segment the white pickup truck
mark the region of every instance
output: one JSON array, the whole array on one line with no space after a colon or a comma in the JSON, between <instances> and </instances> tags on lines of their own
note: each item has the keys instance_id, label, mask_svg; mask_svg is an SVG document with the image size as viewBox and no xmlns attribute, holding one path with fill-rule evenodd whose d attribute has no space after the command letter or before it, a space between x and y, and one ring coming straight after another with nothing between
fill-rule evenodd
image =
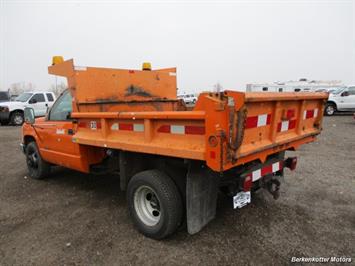
<instances>
[{"instance_id":1,"label":"white pickup truck","mask_svg":"<svg viewBox=\"0 0 355 266\"><path fill-rule=\"evenodd\" d=\"M355 84L354 86L350 86L338 89L329 94L329 97L327 103L325 107L325 115L332 116L335 112L340 111L355 111Z\"/></svg>"},{"instance_id":2,"label":"white pickup truck","mask_svg":"<svg viewBox=\"0 0 355 266\"><path fill-rule=\"evenodd\" d=\"M34 92L26 92L19 95L14 101L2 102L0 104L0 120L1 124L5 124L10 123L14 125L22 125L24 121L24 107L32 107L37 117L41 116L45 116L47 109L52 106L56 98L53 92L36 91Z\"/></svg>"}]
</instances>

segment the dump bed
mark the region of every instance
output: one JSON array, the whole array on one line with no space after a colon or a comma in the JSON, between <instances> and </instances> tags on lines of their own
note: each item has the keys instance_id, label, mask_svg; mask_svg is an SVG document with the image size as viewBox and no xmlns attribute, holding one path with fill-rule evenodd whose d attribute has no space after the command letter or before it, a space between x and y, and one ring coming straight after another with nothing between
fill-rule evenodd
<instances>
[{"instance_id":1,"label":"dump bed","mask_svg":"<svg viewBox=\"0 0 355 266\"><path fill-rule=\"evenodd\" d=\"M75 68L72 62L67 61L50 68L50 73L68 77L69 84L73 98L73 118L77 119L77 127L72 140L80 144L144 153L205 161L208 166L215 171L224 171L236 166L255 160L265 161L269 155L285 150L296 149L299 145L313 141L321 129L324 104L328 96L327 93L245 93L233 91L225 91L221 93L201 93L193 110L187 111L183 103L176 99L176 85L175 68L148 72L132 70L118 70L98 68Z\"/></svg>"}]
</instances>

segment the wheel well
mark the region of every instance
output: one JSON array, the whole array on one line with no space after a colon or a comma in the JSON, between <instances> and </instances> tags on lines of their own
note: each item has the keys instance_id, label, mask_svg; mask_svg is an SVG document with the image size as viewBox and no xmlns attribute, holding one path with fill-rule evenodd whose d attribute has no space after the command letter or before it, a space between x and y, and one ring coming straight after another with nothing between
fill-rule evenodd
<instances>
[{"instance_id":1,"label":"wheel well","mask_svg":"<svg viewBox=\"0 0 355 266\"><path fill-rule=\"evenodd\" d=\"M35 138L32 136L24 136L24 144L26 145L30 143L31 142L35 142Z\"/></svg>"},{"instance_id":2,"label":"wheel well","mask_svg":"<svg viewBox=\"0 0 355 266\"><path fill-rule=\"evenodd\" d=\"M184 163L184 160L176 158L170 157L160 156L131 152L123 151L119 151L119 160L120 184L121 190L126 190L129 180L136 174L142 171L153 169L157 169L163 172L169 176L174 182L183 196L185 195L186 178L187 170L187 164Z\"/></svg>"},{"instance_id":3,"label":"wheel well","mask_svg":"<svg viewBox=\"0 0 355 266\"><path fill-rule=\"evenodd\" d=\"M12 111L11 110L10 115L17 112L20 113L22 113L23 115L24 111L20 109L17 109Z\"/></svg>"},{"instance_id":4,"label":"wheel well","mask_svg":"<svg viewBox=\"0 0 355 266\"><path fill-rule=\"evenodd\" d=\"M327 104L331 104L335 106L336 107L337 107L336 103L333 101L327 101Z\"/></svg>"}]
</instances>

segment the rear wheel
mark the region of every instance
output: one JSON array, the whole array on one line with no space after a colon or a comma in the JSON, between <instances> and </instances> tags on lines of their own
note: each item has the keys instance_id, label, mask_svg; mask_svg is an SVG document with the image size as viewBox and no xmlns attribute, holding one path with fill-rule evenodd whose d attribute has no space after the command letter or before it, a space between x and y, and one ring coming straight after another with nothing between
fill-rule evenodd
<instances>
[{"instance_id":1,"label":"rear wheel","mask_svg":"<svg viewBox=\"0 0 355 266\"><path fill-rule=\"evenodd\" d=\"M29 176L32 178L37 179L42 179L46 177L49 173L50 171L50 167L49 163L48 163L42 159L37 146L35 142L30 142L30 143L26 145L26 152L25 150L26 157L26 161L29 172Z\"/></svg>"},{"instance_id":2,"label":"rear wheel","mask_svg":"<svg viewBox=\"0 0 355 266\"><path fill-rule=\"evenodd\" d=\"M335 104L331 103L327 103L325 107L325 115L330 116L334 115L335 111L336 111L336 107Z\"/></svg>"},{"instance_id":3,"label":"rear wheel","mask_svg":"<svg viewBox=\"0 0 355 266\"><path fill-rule=\"evenodd\" d=\"M130 214L135 225L140 232L146 236L156 239L162 239L175 232L181 223L183 211L183 207L182 200L177 187L170 177L163 173L157 170L148 170L139 173L132 177L128 185L127 194L127 200L129 207Z\"/></svg>"},{"instance_id":4,"label":"rear wheel","mask_svg":"<svg viewBox=\"0 0 355 266\"><path fill-rule=\"evenodd\" d=\"M10 117L11 124L14 125L19 126L23 124L24 120L24 116L22 112L16 112L18 111L14 112L13 112Z\"/></svg>"}]
</instances>

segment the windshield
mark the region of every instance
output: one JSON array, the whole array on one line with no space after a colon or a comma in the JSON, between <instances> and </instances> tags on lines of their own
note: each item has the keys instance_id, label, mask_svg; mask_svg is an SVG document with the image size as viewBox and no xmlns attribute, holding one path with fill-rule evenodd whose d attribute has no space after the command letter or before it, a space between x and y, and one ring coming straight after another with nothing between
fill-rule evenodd
<instances>
[{"instance_id":1,"label":"windshield","mask_svg":"<svg viewBox=\"0 0 355 266\"><path fill-rule=\"evenodd\" d=\"M345 88L340 88L338 89L333 90L335 91L331 91L332 94L337 94L341 93L344 89Z\"/></svg>"},{"instance_id":2,"label":"windshield","mask_svg":"<svg viewBox=\"0 0 355 266\"><path fill-rule=\"evenodd\" d=\"M32 93L22 93L22 94L15 98L15 101L25 102L34 94Z\"/></svg>"}]
</instances>

